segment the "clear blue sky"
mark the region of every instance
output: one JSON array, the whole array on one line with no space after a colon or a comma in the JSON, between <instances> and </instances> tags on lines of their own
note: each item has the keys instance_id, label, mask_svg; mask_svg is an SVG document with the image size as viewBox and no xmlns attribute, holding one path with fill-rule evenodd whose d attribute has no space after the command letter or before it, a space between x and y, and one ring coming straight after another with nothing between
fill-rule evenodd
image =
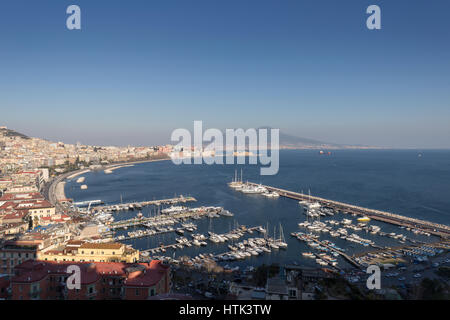
<instances>
[{"instance_id":1,"label":"clear blue sky","mask_svg":"<svg viewBox=\"0 0 450 320\"><path fill-rule=\"evenodd\" d=\"M167 142L173 129L181 127L191 129L194 120L204 120L204 126L222 128L272 126L291 134L332 142L399 147L437 148L450 146L450 1L314 0L192 0L128 1L2 0L0 6L0 123L30 135L56 140L94 144L150 144ZM71 4L80 5L82 12L82 31L70 31L65 28L66 8ZM382 12L382 31L370 31L365 27L366 9L371 4L380 5Z\"/></svg>"}]
</instances>

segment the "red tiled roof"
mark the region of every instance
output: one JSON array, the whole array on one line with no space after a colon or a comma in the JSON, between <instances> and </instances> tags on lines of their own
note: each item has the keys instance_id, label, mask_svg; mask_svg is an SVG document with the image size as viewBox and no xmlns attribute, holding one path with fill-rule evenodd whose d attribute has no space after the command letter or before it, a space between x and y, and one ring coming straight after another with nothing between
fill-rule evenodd
<instances>
[{"instance_id":1,"label":"red tiled roof","mask_svg":"<svg viewBox=\"0 0 450 320\"><path fill-rule=\"evenodd\" d=\"M22 201L15 206L16 210L30 209L47 208L53 208L53 206L49 201L45 200L29 200L25 201Z\"/></svg>"},{"instance_id":2,"label":"red tiled roof","mask_svg":"<svg viewBox=\"0 0 450 320\"><path fill-rule=\"evenodd\" d=\"M157 284L168 271L169 266L161 264L161 261L153 260L150 264L142 263L130 264L118 262L63 262L47 261L29 260L14 268L19 271L19 275L12 278L11 283L27 283L36 282L44 279L46 275L67 275L67 267L70 265L76 265L80 266L81 272L81 284L87 284L95 282L105 275L112 275L125 277L124 285L128 287L148 287ZM129 273L131 268L133 272Z\"/></svg>"},{"instance_id":3,"label":"red tiled roof","mask_svg":"<svg viewBox=\"0 0 450 320\"><path fill-rule=\"evenodd\" d=\"M8 209L10 210L14 208L17 204L11 201L7 201L3 203L0 203L1 204L0 206L0 210L8 210Z\"/></svg>"},{"instance_id":4,"label":"red tiled roof","mask_svg":"<svg viewBox=\"0 0 450 320\"><path fill-rule=\"evenodd\" d=\"M0 201L20 201L29 200L40 199L44 199L44 196L41 194L37 192L31 192L27 193L23 193L9 194L4 194L1 198L0 196Z\"/></svg>"},{"instance_id":5,"label":"red tiled roof","mask_svg":"<svg viewBox=\"0 0 450 320\"><path fill-rule=\"evenodd\" d=\"M26 214L26 212L14 212L16 213L12 213L4 215L2 218L3 221L11 219L19 219L23 218Z\"/></svg>"}]
</instances>

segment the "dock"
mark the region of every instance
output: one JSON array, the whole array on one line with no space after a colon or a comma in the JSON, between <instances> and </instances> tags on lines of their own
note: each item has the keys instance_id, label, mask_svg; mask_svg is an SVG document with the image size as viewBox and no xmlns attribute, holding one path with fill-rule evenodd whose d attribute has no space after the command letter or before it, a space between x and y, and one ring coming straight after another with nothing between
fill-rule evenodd
<instances>
[{"instance_id":1,"label":"dock","mask_svg":"<svg viewBox=\"0 0 450 320\"><path fill-rule=\"evenodd\" d=\"M221 210L218 209L214 210L205 208L196 208L192 209L189 209L172 214L168 215L161 215L150 217L135 218L114 222L107 226L111 230L131 227L138 226L145 226L149 223L156 222L159 224L164 224L168 221L188 219L192 218L199 219L203 217L207 217L209 214L213 213L215 214Z\"/></svg>"},{"instance_id":2,"label":"dock","mask_svg":"<svg viewBox=\"0 0 450 320\"><path fill-rule=\"evenodd\" d=\"M179 243L174 243L166 245L161 245L155 248L151 248L143 250L140 251L142 252L146 252L153 253L158 251L162 249L175 249L179 247L180 245L184 247L188 243L192 246L194 246L193 240L188 240L187 242ZM256 231L260 230L261 226L255 226L253 227L241 227L230 231L229 233L236 233L240 232L247 233L252 233ZM214 257L219 257L230 252L225 252L227 253L223 253L214 255ZM225 234L218 234L218 236L222 236Z\"/></svg>"},{"instance_id":3,"label":"dock","mask_svg":"<svg viewBox=\"0 0 450 320\"><path fill-rule=\"evenodd\" d=\"M331 251L336 253L342 257L348 262L352 265L360 269L363 267L352 257L340 250L334 247L329 245L324 242L317 239L307 234L302 235L308 240L302 239L299 235L299 233L293 233L292 235L296 238L301 241L311 241L316 243L321 246L326 248Z\"/></svg>"},{"instance_id":4,"label":"dock","mask_svg":"<svg viewBox=\"0 0 450 320\"><path fill-rule=\"evenodd\" d=\"M366 208L345 203L304 194L270 186L262 185L264 187L269 191L278 193L281 196L299 201L304 201L317 202L326 207L341 211L345 213L354 214L362 216L366 216L372 219L396 225L422 230L445 239L450 238L450 227L448 226L423 220L407 217L392 213L383 211ZM259 186L260 184L249 182L248 185Z\"/></svg>"},{"instance_id":5,"label":"dock","mask_svg":"<svg viewBox=\"0 0 450 320\"><path fill-rule=\"evenodd\" d=\"M92 208L92 211L111 211L130 210L130 208L137 209L147 206L154 205L158 206L163 205L167 205L181 203L193 202L197 201L195 197L187 196L180 195L180 196L172 198L156 200L136 202L124 203L117 204L113 205L97 206L94 208Z\"/></svg>"}]
</instances>

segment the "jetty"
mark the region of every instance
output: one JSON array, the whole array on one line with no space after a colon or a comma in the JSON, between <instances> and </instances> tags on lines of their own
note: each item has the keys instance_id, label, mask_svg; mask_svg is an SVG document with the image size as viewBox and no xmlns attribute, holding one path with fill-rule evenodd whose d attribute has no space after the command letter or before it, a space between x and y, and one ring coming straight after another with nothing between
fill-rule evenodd
<instances>
[{"instance_id":1,"label":"jetty","mask_svg":"<svg viewBox=\"0 0 450 320\"><path fill-rule=\"evenodd\" d=\"M163 205L168 205L180 203L194 202L197 201L195 197L187 196L180 195L180 196L172 198L156 200L146 201L137 202L123 203L112 205L96 206L91 210L95 212L102 211L111 211L130 210L139 209L146 206L154 205L158 206Z\"/></svg>"},{"instance_id":2,"label":"jetty","mask_svg":"<svg viewBox=\"0 0 450 320\"><path fill-rule=\"evenodd\" d=\"M108 227L111 230L131 227L138 226L142 226L147 227L151 223L157 223L161 225L165 222L177 220L183 220L192 218L195 219L199 219L203 217L208 217L212 214L216 214L224 208L220 208L212 209L199 207L201 208L188 208L185 210L171 214L163 215L159 215L151 217L134 218L126 220L123 220L111 223ZM219 217L219 215L216 216Z\"/></svg>"}]
</instances>

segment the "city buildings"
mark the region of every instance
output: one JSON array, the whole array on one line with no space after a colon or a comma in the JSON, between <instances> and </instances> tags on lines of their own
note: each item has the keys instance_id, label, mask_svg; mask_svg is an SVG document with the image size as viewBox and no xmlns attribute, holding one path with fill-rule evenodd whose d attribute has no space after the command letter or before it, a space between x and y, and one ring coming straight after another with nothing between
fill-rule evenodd
<instances>
[{"instance_id":1,"label":"city buildings","mask_svg":"<svg viewBox=\"0 0 450 320\"><path fill-rule=\"evenodd\" d=\"M145 300L157 295L169 293L171 285L170 276L170 267L156 260L146 263L139 263L129 264L117 262L66 262L44 261L26 261L16 268L16 274L10 279L11 298L15 300L34 300L61 299L76 300L80 299L87 300L115 299L136 300ZM68 271L68 266L78 266L80 271L80 288L70 289L67 285L71 275Z\"/></svg>"},{"instance_id":2,"label":"city buildings","mask_svg":"<svg viewBox=\"0 0 450 320\"><path fill-rule=\"evenodd\" d=\"M66 261L89 262L118 262L133 263L139 261L139 251L120 243L91 243L80 241L72 241L74 240L66 242L68 243L59 248L39 253L38 257L40 260L65 262Z\"/></svg>"}]
</instances>

